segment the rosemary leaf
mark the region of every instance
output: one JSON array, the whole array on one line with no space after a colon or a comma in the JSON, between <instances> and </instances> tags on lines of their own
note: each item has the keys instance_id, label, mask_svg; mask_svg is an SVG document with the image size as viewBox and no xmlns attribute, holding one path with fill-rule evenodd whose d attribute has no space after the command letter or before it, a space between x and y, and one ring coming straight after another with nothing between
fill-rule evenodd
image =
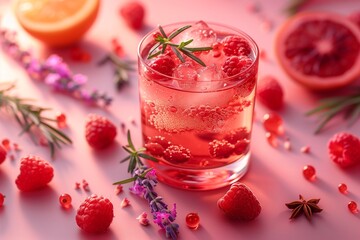
<instances>
[{"instance_id":1,"label":"rosemary leaf","mask_svg":"<svg viewBox=\"0 0 360 240\"><path fill-rule=\"evenodd\" d=\"M21 135L25 132L29 134L34 143L37 143L35 134L32 132L33 128L38 128L43 136L47 139L50 150L51 156L53 157L55 153L55 149L61 147L60 143L65 144L71 144L72 142L70 138L66 134L50 125L46 122L50 121L53 122L57 120L46 117L43 117L42 114L45 111L51 109L47 108L41 107L28 103L29 99L21 98L9 95L7 91L13 88L7 88L4 90L0 90L0 107L6 108L14 117L16 121L22 128Z\"/></svg>"},{"instance_id":2,"label":"rosemary leaf","mask_svg":"<svg viewBox=\"0 0 360 240\"><path fill-rule=\"evenodd\" d=\"M169 40L171 40L181 33L182 32L191 27L191 25L188 25L184 26L180 28L176 31L172 33L169 37Z\"/></svg>"}]
</instances>

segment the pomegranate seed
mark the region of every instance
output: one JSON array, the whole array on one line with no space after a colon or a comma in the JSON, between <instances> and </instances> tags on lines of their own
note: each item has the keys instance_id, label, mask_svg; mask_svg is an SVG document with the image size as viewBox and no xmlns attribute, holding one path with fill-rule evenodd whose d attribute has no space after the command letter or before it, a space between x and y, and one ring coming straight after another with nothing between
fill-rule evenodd
<instances>
[{"instance_id":1,"label":"pomegranate seed","mask_svg":"<svg viewBox=\"0 0 360 240\"><path fill-rule=\"evenodd\" d=\"M57 124L59 128L65 128L66 126L66 115L62 113L59 113L56 117Z\"/></svg>"},{"instance_id":2,"label":"pomegranate seed","mask_svg":"<svg viewBox=\"0 0 360 240\"><path fill-rule=\"evenodd\" d=\"M148 213L144 212L143 213L139 215L136 219L138 220L141 225L145 226L149 225L149 220L147 218L147 214Z\"/></svg>"},{"instance_id":3,"label":"pomegranate seed","mask_svg":"<svg viewBox=\"0 0 360 240\"><path fill-rule=\"evenodd\" d=\"M280 136L284 134L284 130L283 121L281 117L277 114L273 113L268 113L270 114L265 114L263 118L263 125L266 131L267 131L273 134Z\"/></svg>"},{"instance_id":4,"label":"pomegranate seed","mask_svg":"<svg viewBox=\"0 0 360 240\"><path fill-rule=\"evenodd\" d=\"M342 193L344 194L347 193L347 185L343 183L340 183L338 186L338 190Z\"/></svg>"},{"instance_id":5,"label":"pomegranate seed","mask_svg":"<svg viewBox=\"0 0 360 240\"><path fill-rule=\"evenodd\" d=\"M200 224L200 218L198 214L199 213L190 213L186 215L186 224L190 229L194 229L194 230L198 228Z\"/></svg>"},{"instance_id":6,"label":"pomegranate seed","mask_svg":"<svg viewBox=\"0 0 360 240\"><path fill-rule=\"evenodd\" d=\"M125 197L122 201L120 207L121 205L121 209L122 208L130 206L130 200L126 198Z\"/></svg>"},{"instance_id":7,"label":"pomegranate seed","mask_svg":"<svg viewBox=\"0 0 360 240\"><path fill-rule=\"evenodd\" d=\"M70 51L70 56L71 60L79 62L89 62L91 59L91 55L87 52L79 47L73 47Z\"/></svg>"},{"instance_id":8,"label":"pomegranate seed","mask_svg":"<svg viewBox=\"0 0 360 240\"><path fill-rule=\"evenodd\" d=\"M315 180L316 176L316 171L314 167L310 165L305 165L307 166L304 166L303 170L303 174L304 176L307 180L311 181Z\"/></svg>"},{"instance_id":9,"label":"pomegranate seed","mask_svg":"<svg viewBox=\"0 0 360 240\"><path fill-rule=\"evenodd\" d=\"M276 147L278 146L277 136L269 132L266 132L266 135L265 135L268 142L271 146Z\"/></svg>"},{"instance_id":10,"label":"pomegranate seed","mask_svg":"<svg viewBox=\"0 0 360 240\"><path fill-rule=\"evenodd\" d=\"M348 204L348 209L353 213L357 213L358 212L357 203L354 201L350 201Z\"/></svg>"},{"instance_id":11,"label":"pomegranate seed","mask_svg":"<svg viewBox=\"0 0 360 240\"><path fill-rule=\"evenodd\" d=\"M19 145L20 144L14 143L13 144L14 150L17 151L21 151L21 149Z\"/></svg>"},{"instance_id":12,"label":"pomegranate seed","mask_svg":"<svg viewBox=\"0 0 360 240\"><path fill-rule=\"evenodd\" d=\"M82 181L82 186L85 191L90 191L88 182L85 180Z\"/></svg>"},{"instance_id":13,"label":"pomegranate seed","mask_svg":"<svg viewBox=\"0 0 360 240\"><path fill-rule=\"evenodd\" d=\"M75 189L80 189L80 185L82 185L78 182L75 182Z\"/></svg>"},{"instance_id":14,"label":"pomegranate seed","mask_svg":"<svg viewBox=\"0 0 360 240\"><path fill-rule=\"evenodd\" d=\"M303 153L310 153L310 147L308 146L304 146L299 150Z\"/></svg>"},{"instance_id":15,"label":"pomegranate seed","mask_svg":"<svg viewBox=\"0 0 360 240\"><path fill-rule=\"evenodd\" d=\"M70 195L65 193L65 194L60 195L59 199L60 205L64 208L70 208L71 206L72 199Z\"/></svg>"},{"instance_id":16,"label":"pomegranate seed","mask_svg":"<svg viewBox=\"0 0 360 240\"><path fill-rule=\"evenodd\" d=\"M289 141L288 139L284 141L284 148L289 151L291 151L291 144L290 139Z\"/></svg>"},{"instance_id":17,"label":"pomegranate seed","mask_svg":"<svg viewBox=\"0 0 360 240\"><path fill-rule=\"evenodd\" d=\"M5 197L1 192L0 194L0 206L1 208L4 204Z\"/></svg>"},{"instance_id":18,"label":"pomegranate seed","mask_svg":"<svg viewBox=\"0 0 360 240\"><path fill-rule=\"evenodd\" d=\"M116 195L120 194L123 190L123 186L121 185L117 185L115 189L115 193Z\"/></svg>"},{"instance_id":19,"label":"pomegranate seed","mask_svg":"<svg viewBox=\"0 0 360 240\"><path fill-rule=\"evenodd\" d=\"M7 151L11 149L10 142L10 140L8 139L3 139L2 142L2 144L5 149L6 151L7 149Z\"/></svg>"}]
</instances>

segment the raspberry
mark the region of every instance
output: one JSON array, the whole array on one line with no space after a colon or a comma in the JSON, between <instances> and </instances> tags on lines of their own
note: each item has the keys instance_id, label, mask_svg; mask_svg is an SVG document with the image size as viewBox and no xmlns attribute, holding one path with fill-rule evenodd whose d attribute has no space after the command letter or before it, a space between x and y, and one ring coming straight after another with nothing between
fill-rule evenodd
<instances>
[{"instance_id":1,"label":"raspberry","mask_svg":"<svg viewBox=\"0 0 360 240\"><path fill-rule=\"evenodd\" d=\"M225 135L224 139L228 141L229 143L234 144L238 142L236 141L247 139L249 138L249 133L245 127L243 127L230 132L230 133Z\"/></svg>"},{"instance_id":2,"label":"raspberry","mask_svg":"<svg viewBox=\"0 0 360 240\"><path fill-rule=\"evenodd\" d=\"M2 207L4 205L5 197L1 192L0 194L0 207Z\"/></svg>"},{"instance_id":3,"label":"raspberry","mask_svg":"<svg viewBox=\"0 0 360 240\"><path fill-rule=\"evenodd\" d=\"M177 163L181 163L185 162L189 160L191 156L190 150L182 146L174 145L170 145L164 152L164 159L170 162Z\"/></svg>"},{"instance_id":4,"label":"raspberry","mask_svg":"<svg viewBox=\"0 0 360 240\"><path fill-rule=\"evenodd\" d=\"M167 138L160 136L156 136L154 137L148 137L148 141L153 143L157 143L159 144L165 149L171 145L171 142L165 139Z\"/></svg>"},{"instance_id":5,"label":"raspberry","mask_svg":"<svg viewBox=\"0 0 360 240\"><path fill-rule=\"evenodd\" d=\"M234 153L238 155L239 155L243 154L247 152L249 148L250 141L246 139L242 139L244 140L238 140L236 144L234 146Z\"/></svg>"},{"instance_id":6,"label":"raspberry","mask_svg":"<svg viewBox=\"0 0 360 240\"><path fill-rule=\"evenodd\" d=\"M117 134L117 131L115 125L106 118L105 117L93 114L90 114L87 119L86 121L85 128L85 133L86 139L89 145L95 149L101 149L105 148L111 144L114 140Z\"/></svg>"},{"instance_id":7,"label":"raspberry","mask_svg":"<svg viewBox=\"0 0 360 240\"><path fill-rule=\"evenodd\" d=\"M234 145L225 140L213 140L213 141L209 143L209 149L210 155L216 158L226 158L230 156L233 153L234 149Z\"/></svg>"},{"instance_id":8,"label":"raspberry","mask_svg":"<svg viewBox=\"0 0 360 240\"><path fill-rule=\"evenodd\" d=\"M275 111L279 110L283 107L284 103L283 97L284 98L283 90L277 79L271 76L266 76L262 78L262 79L258 84L257 91L257 95L258 99L262 104L270 109Z\"/></svg>"},{"instance_id":9,"label":"raspberry","mask_svg":"<svg viewBox=\"0 0 360 240\"><path fill-rule=\"evenodd\" d=\"M239 36L235 35L231 36L228 36L224 38L221 42L223 46L223 52L224 52L226 56L247 56L249 55L251 51L249 43L243 38Z\"/></svg>"},{"instance_id":10,"label":"raspberry","mask_svg":"<svg viewBox=\"0 0 360 240\"><path fill-rule=\"evenodd\" d=\"M144 24L144 21L145 11L144 7L140 2L134 1L133 2L129 2L124 4L120 9L120 14L123 18L128 26L135 30L138 30L142 28Z\"/></svg>"},{"instance_id":11,"label":"raspberry","mask_svg":"<svg viewBox=\"0 0 360 240\"><path fill-rule=\"evenodd\" d=\"M92 195L85 199L86 200L82 203L77 211L76 218L76 222L79 227L86 232L91 233L98 233L106 231L109 227L113 220L114 215L113 212L113 205L110 200L101 196L97 196L96 194L92 194Z\"/></svg>"},{"instance_id":12,"label":"raspberry","mask_svg":"<svg viewBox=\"0 0 360 240\"><path fill-rule=\"evenodd\" d=\"M255 219L259 215L261 211L261 206L259 202L255 196L249 188L245 184L239 183L234 183L224 196L218 200L217 205L225 214L231 218L236 219L248 221Z\"/></svg>"},{"instance_id":13,"label":"raspberry","mask_svg":"<svg viewBox=\"0 0 360 240\"><path fill-rule=\"evenodd\" d=\"M167 55L161 55L157 57L154 60L149 63L150 69L147 70L147 73L150 79L158 80L162 80L165 78L166 80L165 76L171 77L173 74L175 66L175 63L171 57Z\"/></svg>"},{"instance_id":14,"label":"raspberry","mask_svg":"<svg viewBox=\"0 0 360 240\"><path fill-rule=\"evenodd\" d=\"M240 73L241 72L245 70L252 64L252 60L249 58L245 56L229 56L225 61L222 67L223 72L228 76L230 77Z\"/></svg>"},{"instance_id":15,"label":"raspberry","mask_svg":"<svg viewBox=\"0 0 360 240\"><path fill-rule=\"evenodd\" d=\"M6 158L7 154L7 152L1 145L0 148L0 164L4 162Z\"/></svg>"},{"instance_id":16,"label":"raspberry","mask_svg":"<svg viewBox=\"0 0 360 240\"><path fill-rule=\"evenodd\" d=\"M342 132L336 134L329 140L328 145L328 150L330 158L333 161L341 167L346 168L354 165L360 163L360 139L350 133Z\"/></svg>"},{"instance_id":17,"label":"raspberry","mask_svg":"<svg viewBox=\"0 0 360 240\"><path fill-rule=\"evenodd\" d=\"M163 146L158 143L154 142L148 142L150 143L146 143L145 146L146 150L153 156L155 157L159 157L163 156L164 152L164 150L165 150Z\"/></svg>"},{"instance_id":18,"label":"raspberry","mask_svg":"<svg viewBox=\"0 0 360 240\"><path fill-rule=\"evenodd\" d=\"M21 159L20 169L20 173L15 181L16 184L19 190L24 191L31 191L39 189L45 187L52 179L54 175L53 167L46 161L37 156L29 155Z\"/></svg>"}]
</instances>

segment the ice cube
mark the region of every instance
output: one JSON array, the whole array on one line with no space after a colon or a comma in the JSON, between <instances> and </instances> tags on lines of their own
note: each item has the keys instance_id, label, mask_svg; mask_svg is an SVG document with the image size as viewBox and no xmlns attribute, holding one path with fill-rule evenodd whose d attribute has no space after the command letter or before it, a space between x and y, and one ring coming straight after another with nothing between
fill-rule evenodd
<instances>
[{"instance_id":1,"label":"ice cube","mask_svg":"<svg viewBox=\"0 0 360 240\"><path fill-rule=\"evenodd\" d=\"M175 68L174 71L173 75L176 79L177 78L184 80L192 81L196 81L197 76L197 72L193 62L191 62L187 61L187 62L182 63Z\"/></svg>"},{"instance_id":2,"label":"ice cube","mask_svg":"<svg viewBox=\"0 0 360 240\"><path fill-rule=\"evenodd\" d=\"M216 32L212 29L203 21L199 21L194 24L188 29L181 34L179 34L174 41L178 42L176 43L185 42L192 39L193 41L186 47L211 47L213 43L217 41L217 36Z\"/></svg>"},{"instance_id":3,"label":"ice cube","mask_svg":"<svg viewBox=\"0 0 360 240\"><path fill-rule=\"evenodd\" d=\"M202 91L215 90L220 88L223 87L224 83L222 80L225 77L223 72L220 67L215 64L213 64L199 70L198 76L197 83L196 87Z\"/></svg>"}]
</instances>

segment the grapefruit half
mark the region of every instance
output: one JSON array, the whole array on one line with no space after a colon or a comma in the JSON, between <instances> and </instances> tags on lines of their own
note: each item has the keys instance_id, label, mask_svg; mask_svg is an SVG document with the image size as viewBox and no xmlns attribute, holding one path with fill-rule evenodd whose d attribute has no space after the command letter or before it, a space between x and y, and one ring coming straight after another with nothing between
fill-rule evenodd
<instances>
[{"instance_id":1,"label":"grapefruit half","mask_svg":"<svg viewBox=\"0 0 360 240\"><path fill-rule=\"evenodd\" d=\"M287 20L279 30L275 40L275 52L280 64L288 75L293 79L308 88L315 90L326 90L335 89L347 85L360 76L360 28L346 17L338 14L325 12L306 12L298 14Z\"/></svg>"},{"instance_id":2,"label":"grapefruit half","mask_svg":"<svg viewBox=\"0 0 360 240\"><path fill-rule=\"evenodd\" d=\"M99 9L100 1L98 0L69 0L65 1L57 0L16 0L14 3L14 9L15 15L19 23L29 34L48 45L56 47L69 45L79 40L92 25L96 18Z\"/></svg>"}]
</instances>

